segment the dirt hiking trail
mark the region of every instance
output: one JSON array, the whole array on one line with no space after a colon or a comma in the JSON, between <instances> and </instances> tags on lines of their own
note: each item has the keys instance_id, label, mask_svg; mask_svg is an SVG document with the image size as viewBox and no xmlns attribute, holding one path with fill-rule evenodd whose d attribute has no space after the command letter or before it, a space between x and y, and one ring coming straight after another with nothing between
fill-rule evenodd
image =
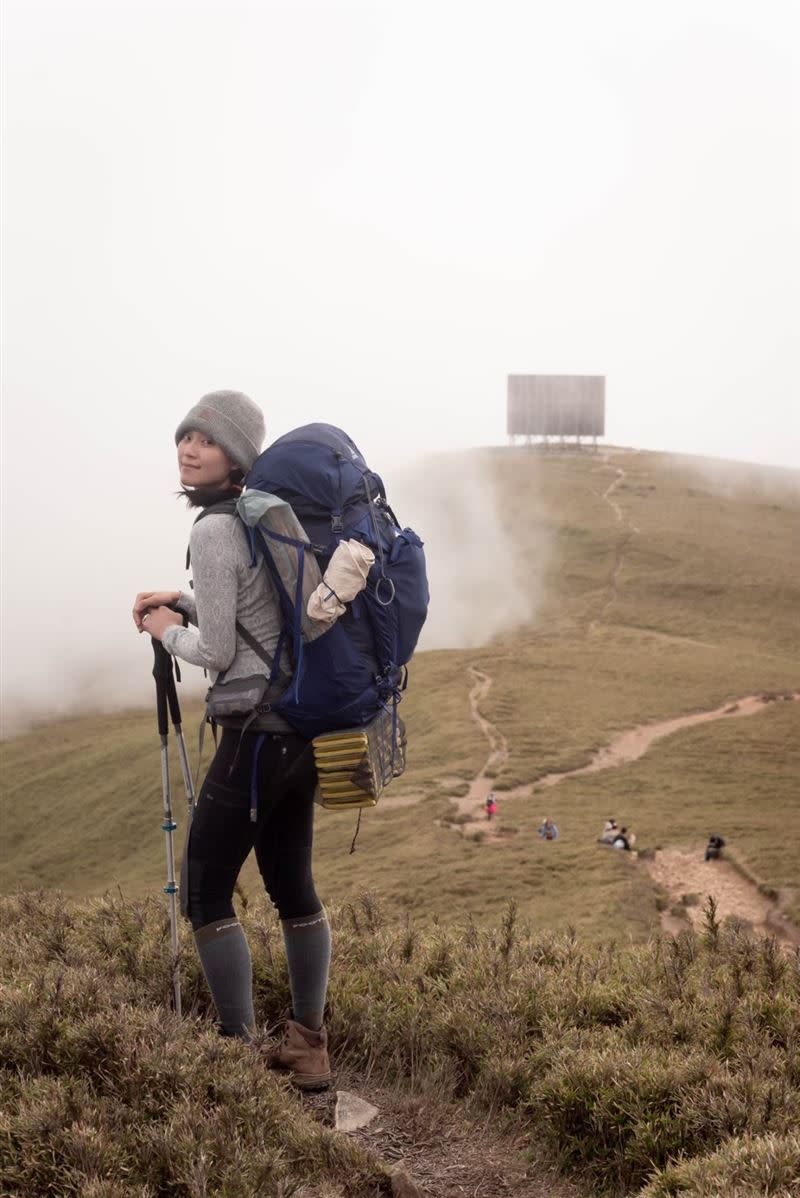
<instances>
[{"instance_id":1,"label":"dirt hiking trail","mask_svg":"<svg viewBox=\"0 0 800 1198\"><path fill-rule=\"evenodd\" d=\"M613 470L615 477L602 494L594 492L602 502L606 503L613 511L616 523L620 530L620 535L615 547L605 595L601 602L599 614L589 622L588 633L590 637L603 622L611 605L619 597L619 576L623 567L625 554L633 537L640 534L640 529L625 517L621 507L612 496L614 492L627 477L624 469L610 464L608 453L603 453L604 464L596 468L593 473Z\"/></svg>"},{"instance_id":2,"label":"dirt hiking trail","mask_svg":"<svg viewBox=\"0 0 800 1198\"><path fill-rule=\"evenodd\" d=\"M663 889L669 902L661 920L665 931L675 934L687 926L687 919L696 924L701 918L708 894L713 894L718 904L720 920L730 915L750 925L756 933L775 936L785 944L800 945L800 932L784 917L778 904L768 898L728 861L703 862L699 851L670 847L643 861L655 882ZM559 784L566 779L621 766L641 758L654 742L686 728L723 719L743 718L760 712L773 703L800 701L800 690L778 694L750 695L710 710L636 726L616 736L609 744L596 751L587 765L576 769L544 775L532 783L497 792L499 803L511 798L526 798ZM493 781L508 761L508 740L481 712L480 705L490 691L492 680L488 674L474 666L468 668L472 684L469 693L470 715L489 745L488 757L464 796L453 798L457 821L453 826L463 837L498 843L503 837L501 820L487 820L484 803ZM464 784L460 778L442 778L444 785ZM684 895L697 896L686 905Z\"/></svg>"},{"instance_id":3,"label":"dirt hiking trail","mask_svg":"<svg viewBox=\"0 0 800 1198\"><path fill-rule=\"evenodd\" d=\"M761 695L751 695L710 710L638 726L619 735L607 746L597 751L587 766L564 773L553 773L538 779L533 786L533 790L541 790L557 784L565 778L594 772L632 762L643 756L654 742L682 729L728 717L741 717L756 714L771 702L800 700L800 692L789 692L779 696Z\"/></svg>"},{"instance_id":4,"label":"dirt hiking trail","mask_svg":"<svg viewBox=\"0 0 800 1198\"><path fill-rule=\"evenodd\" d=\"M778 905L760 892L756 886L740 873L731 862L723 859L705 862L697 850L676 847L658 850L653 858L644 862L651 876L667 895L670 905L662 914L662 927L673 935L689 925L698 929L702 928L707 897L712 894L717 904L717 920L721 922L727 918L734 918L749 925L756 934L774 937L793 946L800 946L800 931L781 912Z\"/></svg>"},{"instance_id":5,"label":"dirt hiking trail","mask_svg":"<svg viewBox=\"0 0 800 1198\"><path fill-rule=\"evenodd\" d=\"M398 1168L399 1176L392 1184L392 1198L589 1198L576 1182L560 1177L535 1155L531 1156L529 1145L521 1132L504 1131L490 1112L482 1116L466 1112L459 1104L445 1102L434 1090L416 1094L365 1074L338 1069L336 1086L355 1092L378 1109L376 1117L364 1127L343 1133L381 1157L392 1168ZM335 1091L326 1094L300 1096L298 1100L323 1125L334 1126ZM403 1184L404 1176L412 1185Z\"/></svg>"},{"instance_id":6,"label":"dirt hiking trail","mask_svg":"<svg viewBox=\"0 0 800 1198\"><path fill-rule=\"evenodd\" d=\"M527 797L558 784L566 779L620 766L641 758L654 742L686 728L726 718L740 718L758 713L771 703L800 700L800 690L776 695L750 695L713 709L637 726L618 735L607 745L596 751L587 765L572 770L547 774L530 783L497 792L500 799ZM489 743L489 755L486 762L471 784L468 794L455 800L459 815L467 815L483 826L486 822L482 807L492 778L505 766L508 756L508 740L481 713L479 705L488 693L492 684L490 677L475 667L469 667L469 673L474 682L469 694L471 716Z\"/></svg>"}]
</instances>

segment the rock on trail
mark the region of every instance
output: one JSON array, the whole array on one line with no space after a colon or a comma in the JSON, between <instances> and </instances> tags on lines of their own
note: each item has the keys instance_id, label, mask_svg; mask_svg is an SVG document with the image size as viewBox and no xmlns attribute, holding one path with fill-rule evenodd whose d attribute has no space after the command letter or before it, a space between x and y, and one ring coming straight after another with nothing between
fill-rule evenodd
<instances>
[{"instance_id":1,"label":"rock on trail","mask_svg":"<svg viewBox=\"0 0 800 1198\"><path fill-rule=\"evenodd\" d=\"M345 1133L355 1131L368 1125L379 1113L378 1108L365 1100L348 1091L337 1091L334 1118L335 1129Z\"/></svg>"}]
</instances>

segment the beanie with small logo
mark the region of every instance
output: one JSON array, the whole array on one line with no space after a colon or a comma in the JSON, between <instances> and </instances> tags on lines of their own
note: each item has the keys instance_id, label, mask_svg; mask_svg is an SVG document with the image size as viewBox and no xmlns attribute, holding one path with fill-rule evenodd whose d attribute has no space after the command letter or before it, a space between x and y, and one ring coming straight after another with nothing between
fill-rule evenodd
<instances>
[{"instance_id":1,"label":"beanie with small logo","mask_svg":"<svg viewBox=\"0 0 800 1198\"><path fill-rule=\"evenodd\" d=\"M222 390L206 394L193 406L177 428L175 436L176 445L188 431L196 430L206 435L222 448L229 458L246 473L260 453L265 436L265 422L260 408L246 394L236 391Z\"/></svg>"}]
</instances>

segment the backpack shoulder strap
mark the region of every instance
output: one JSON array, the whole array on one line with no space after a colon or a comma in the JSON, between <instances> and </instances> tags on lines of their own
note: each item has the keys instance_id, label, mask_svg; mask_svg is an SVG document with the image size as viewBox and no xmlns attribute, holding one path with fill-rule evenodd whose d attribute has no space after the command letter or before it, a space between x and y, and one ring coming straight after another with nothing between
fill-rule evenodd
<instances>
[{"instance_id":1,"label":"backpack shoulder strap","mask_svg":"<svg viewBox=\"0 0 800 1198\"><path fill-rule=\"evenodd\" d=\"M274 668L274 660L245 627L236 619L235 626L237 631L251 649L268 667L271 672Z\"/></svg>"},{"instance_id":2,"label":"backpack shoulder strap","mask_svg":"<svg viewBox=\"0 0 800 1198\"><path fill-rule=\"evenodd\" d=\"M236 499L230 498L219 502L201 510L194 521L195 524L209 515L220 514L237 515Z\"/></svg>"}]
</instances>

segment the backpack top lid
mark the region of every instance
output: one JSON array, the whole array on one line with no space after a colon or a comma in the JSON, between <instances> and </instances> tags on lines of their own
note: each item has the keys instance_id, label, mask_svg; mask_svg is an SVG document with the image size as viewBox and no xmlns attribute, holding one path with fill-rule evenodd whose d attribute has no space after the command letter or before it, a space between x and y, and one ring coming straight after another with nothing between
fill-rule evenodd
<instances>
[{"instance_id":1,"label":"backpack top lid","mask_svg":"<svg viewBox=\"0 0 800 1198\"><path fill-rule=\"evenodd\" d=\"M275 441L257 458L246 477L246 486L279 495L292 503L287 492L327 510L338 510L342 502L356 490L368 469L365 459L349 436L336 426L315 422L295 429Z\"/></svg>"},{"instance_id":2,"label":"backpack top lid","mask_svg":"<svg viewBox=\"0 0 800 1198\"><path fill-rule=\"evenodd\" d=\"M343 531L342 517L345 511L351 524L368 508L370 498L385 497L385 491L380 477L370 471L364 458L351 438L342 430L330 424L314 423L295 429L276 440L257 458L244 480L246 487L279 496L290 504L317 550L331 552L337 542L332 533Z\"/></svg>"}]
</instances>

